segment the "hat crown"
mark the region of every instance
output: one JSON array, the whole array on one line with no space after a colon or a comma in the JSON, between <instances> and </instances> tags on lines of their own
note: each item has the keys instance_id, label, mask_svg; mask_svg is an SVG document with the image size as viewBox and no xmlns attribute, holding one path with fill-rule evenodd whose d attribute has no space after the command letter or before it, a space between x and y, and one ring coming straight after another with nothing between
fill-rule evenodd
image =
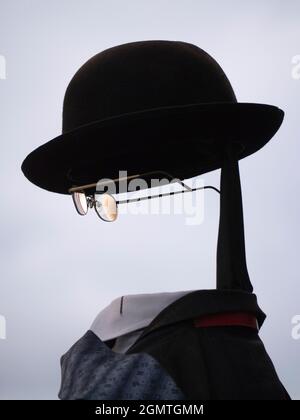
<instances>
[{"instance_id":1,"label":"hat crown","mask_svg":"<svg viewBox=\"0 0 300 420\"><path fill-rule=\"evenodd\" d=\"M104 119L124 114L163 107L169 107L201 103L236 102L235 94L227 77L217 62L203 50L196 46L188 43L176 41L141 41L121 45L104 50L87 61L77 72L72 79L66 91L63 108L63 132L71 131L83 125L89 124Z\"/></svg>"}]
</instances>

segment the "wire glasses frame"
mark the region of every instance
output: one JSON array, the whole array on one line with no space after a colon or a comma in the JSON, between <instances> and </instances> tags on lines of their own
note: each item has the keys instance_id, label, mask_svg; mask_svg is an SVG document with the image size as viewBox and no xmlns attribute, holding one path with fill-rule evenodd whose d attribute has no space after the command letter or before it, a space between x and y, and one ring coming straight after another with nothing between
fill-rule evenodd
<instances>
[{"instance_id":1,"label":"wire glasses frame","mask_svg":"<svg viewBox=\"0 0 300 420\"><path fill-rule=\"evenodd\" d=\"M175 179L172 175L164 171L153 171L146 173L123 177L103 182L104 183L94 183L81 186L76 186L69 189L69 193L71 193L76 210L80 215L87 215L88 209L94 207L97 214L103 221L109 222L116 221L118 214L118 205L158 198L180 194L188 192L192 192L204 189L211 189L219 193L221 192L214 186L207 186L191 188L180 180L176 179L176 182L186 189L184 190L167 193L164 193L136 198L121 200L117 200L110 194L104 192L102 193L94 193L94 196L87 196L84 191L85 189L89 189L103 185L107 186L109 183L113 183L119 181L135 179L144 176L148 176L154 174L162 174L171 179ZM95 198L95 194L100 195L100 198Z\"/></svg>"}]
</instances>

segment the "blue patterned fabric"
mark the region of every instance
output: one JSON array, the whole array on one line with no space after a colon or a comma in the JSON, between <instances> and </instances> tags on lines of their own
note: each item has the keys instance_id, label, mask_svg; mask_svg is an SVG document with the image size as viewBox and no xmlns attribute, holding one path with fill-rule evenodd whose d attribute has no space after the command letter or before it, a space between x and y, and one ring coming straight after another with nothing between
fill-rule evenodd
<instances>
[{"instance_id":1,"label":"blue patterned fabric","mask_svg":"<svg viewBox=\"0 0 300 420\"><path fill-rule=\"evenodd\" d=\"M61 400L75 400L79 399L96 400L108 400L112 399L125 400L176 400L185 399L185 397L173 380L154 358L146 353L124 354L115 353L91 331L88 331L80 340L76 342L66 354L61 358L62 378L61 387L58 395Z\"/></svg>"}]
</instances>

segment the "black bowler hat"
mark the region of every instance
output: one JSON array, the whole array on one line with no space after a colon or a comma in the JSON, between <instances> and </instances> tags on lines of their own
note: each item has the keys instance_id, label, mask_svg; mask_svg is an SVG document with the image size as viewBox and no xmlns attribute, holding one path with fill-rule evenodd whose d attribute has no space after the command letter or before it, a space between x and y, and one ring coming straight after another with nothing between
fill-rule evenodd
<instances>
[{"instance_id":1,"label":"black bowler hat","mask_svg":"<svg viewBox=\"0 0 300 420\"><path fill-rule=\"evenodd\" d=\"M125 44L108 49L94 56L81 67L70 82L65 95L63 109L63 127L61 135L37 148L27 156L22 165L25 176L33 183L49 191L67 194L70 187L96 181L101 178L117 178L119 170L128 170L128 175L157 170L168 171L178 178L185 179L222 167L222 152L228 141L235 145L237 160L255 152L267 143L280 127L284 112L275 106L249 103L238 103L230 83L223 71L214 59L203 50L189 43L174 41L143 41Z\"/></svg>"}]
</instances>

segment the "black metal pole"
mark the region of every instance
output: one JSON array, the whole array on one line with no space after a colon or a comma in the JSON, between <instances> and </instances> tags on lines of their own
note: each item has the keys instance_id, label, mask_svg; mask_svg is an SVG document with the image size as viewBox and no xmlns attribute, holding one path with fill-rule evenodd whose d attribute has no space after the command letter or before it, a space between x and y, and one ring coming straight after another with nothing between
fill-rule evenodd
<instances>
[{"instance_id":1,"label":"black metal pole","mask_svg":"<svg viewBox=\"0 0 300 420\"><path fill-rule=\"evenodd\" d=\"M249 276L246 262L244 232L243 213L242 199L238 160L233 145L229 144L224 151L221 173L220 215L217 252L217 289L237 289L252 292L253 288Z\"/></svg>"}]
</instances>

